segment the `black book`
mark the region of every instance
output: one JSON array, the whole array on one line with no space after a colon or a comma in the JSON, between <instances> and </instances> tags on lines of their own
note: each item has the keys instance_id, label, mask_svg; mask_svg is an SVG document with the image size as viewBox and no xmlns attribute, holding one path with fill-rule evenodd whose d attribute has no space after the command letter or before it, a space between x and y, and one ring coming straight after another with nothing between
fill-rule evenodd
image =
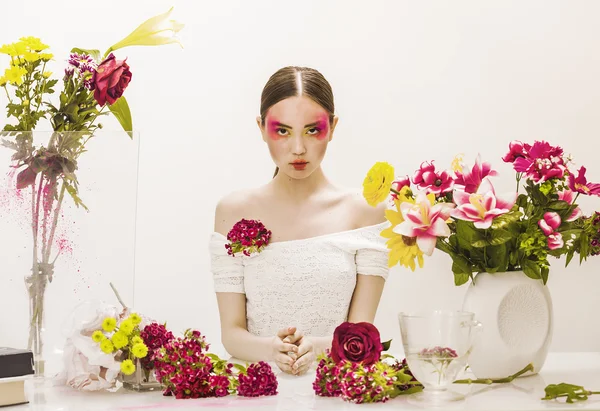
<instances>
[{"instance_id":1,"label":"black book","mask_svg":"<svg viewBox=\"0 0 600 411\"><path fill-rule=\"evenodd\" d=\"M17 349L6 347L0 347L0 378L9 378L25 376L34 374L33 357L33 353L28 350Z\"/></svg>"}]
</instances>

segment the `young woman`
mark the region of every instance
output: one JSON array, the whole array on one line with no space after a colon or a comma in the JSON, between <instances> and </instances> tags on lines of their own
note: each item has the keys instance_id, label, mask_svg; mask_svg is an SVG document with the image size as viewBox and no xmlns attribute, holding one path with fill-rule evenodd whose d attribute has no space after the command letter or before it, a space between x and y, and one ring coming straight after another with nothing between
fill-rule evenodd
<instances>
[{"instance_id":1,"label":"young woman","mask_svg":"<svg viewBox=\"0 0 600 411\"><path fill-rule=\"evenodd\" d=\"M334 114L334 99L330 84L317 70L303 67L285 67L272 74L262 93L260 115L256 120L263 139L277 168L273 179L261 187L231 193L220 201L216 208L214 232L210 241L211 265L219 309L224 347L233 357L245 361L272 361L284 372L300 375L307 371L318 355L330 346L334 329L342 322L373 322L388 272L388 252L380 232L386 225L383 207L374 208L368 205L360 192L350 192L334 186L326 177L320 165L332 140L338 119ZM260 220L272 233L271 241L261 253L227 255L227 233L242 218Z\"/></svg>"}]
</instances>

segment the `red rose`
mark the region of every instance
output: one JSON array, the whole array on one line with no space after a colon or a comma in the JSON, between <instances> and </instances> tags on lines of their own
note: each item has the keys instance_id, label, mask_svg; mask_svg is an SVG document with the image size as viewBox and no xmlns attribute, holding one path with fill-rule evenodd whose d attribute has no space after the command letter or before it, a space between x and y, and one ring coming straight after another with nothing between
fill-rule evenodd
<instances>
[{"instance_id":1,"label":"red rose","mask_svg":"<svg viewBox=\"0 0 600 411\"><path fill-rule=\"evenodd\" d=\"M116 60L112 53L98 66L93 78L94 92L94 97L100 106L104 106L107 102L112 105L121 96L131 80L132 74L127 63L123 60Z\"/></svg>"},{"instance_id":2,"label":"red rose","mask_svg":"<svg viewBox=\"0 0 600 411\"><path fill-rule=\"evenodd\" d=\"M344 322L335 329L332 343L331 356L336 363L341 361L348 360L355 363L361 362L365 365L370 365L379 361L383 347L378 329L373 325L366 322L354 323Z\"/></svg>"}]
</instances>

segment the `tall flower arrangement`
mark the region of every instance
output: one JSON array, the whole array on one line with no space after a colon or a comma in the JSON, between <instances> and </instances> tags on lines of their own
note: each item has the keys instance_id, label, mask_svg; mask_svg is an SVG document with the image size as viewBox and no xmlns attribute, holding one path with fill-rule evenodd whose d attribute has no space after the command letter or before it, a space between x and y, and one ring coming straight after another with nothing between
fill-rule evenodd
<instances>
[{"instance_id":1,"label":"tall flower arrangement","mask_svg":"<svg viewBox=\"0 0 600 411\"><path fill-rule=\"evenodd\" d=\"M175 36L184 26L169 19L172 9L165 13L148 19L122 40L108 48L104 54L95 49L74 48L66 59L66 66L58 79L48 68L54 57L47 44L35 37L22 37L17 42L0 46L0 53L10 56L9 66L0 77L0 87L4 89L8 100L7 109L8 122L4 125L0 134L2 145L14 151L11 167L16 177L16 190L30 190L33 249L32 273L25 278L30 298L31 323L28 347L33 350L37 360L36 373L43 373L43 363L39 361L42 350L40 331L42 327L45 289L54 276L54 265L60 253L52 250L56 245L55 233L60 220L65 197L70 197L76 206L87 209L79 196L77 173L79 157L86 151L86 145L101 126L98 119L110 113L117 119L124 130L129 133L133 132L132 116L124 93L134 79L133 71L126 59L119 56L121 48L132 46L164 45L179 42ZM48 121L52 131L47 142L38 145L34 144L34 134L43 119ZM63 83L58 100L53 102L49 97L54 94L59 81Z\"/></svg>"},{"instance_id":2,"label":"tall flower arrangement","mask_svg":"<svg viewBox=\"0 0 600 411\"><path fill-rule=\"evenodd\" d=\"M527 276L547 282L550 268L550 257L566 256L567 266L576 253L580 258L580 263L599 252L599 213L586 217L576 202L579 195L600 195L600 184L587 182L585 166L573 171L570 167L571 163L562 148L541 140L531 144L513 140L502 159L513 166L516 173L516 190L505 193L498 193L492 181L499 173L478 156L471 167L466 167L461 156L456 157L450 169L439 170L433 161L423 162L413 176L394 179L394 168L388 163L378 162L369 171L363 183L363 195L370 205L375 206L390 197L394 207L386 211L386 218L392 225L381 233L387 240L390 267L399 264L413 270L424 265L424 256L430 256L437 249L451 256L455 285L467 283L477 272L523 271Z\"/></svg>"}]
</instances>

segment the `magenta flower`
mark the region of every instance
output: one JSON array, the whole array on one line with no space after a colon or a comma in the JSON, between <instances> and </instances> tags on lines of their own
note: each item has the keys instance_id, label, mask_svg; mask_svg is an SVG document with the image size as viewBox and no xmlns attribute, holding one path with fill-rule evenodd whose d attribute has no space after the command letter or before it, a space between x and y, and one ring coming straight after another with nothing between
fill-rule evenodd
<instances>
[{"instance_id":1,"label":"magenta flower","mask_svg":"<svg viewBox=\"0 0 600 411\"><path fill-rule=\"evenodd\" d=\"M528 144L525 144L516 140L509 143L509 152L501 159L505 162L509 163L513 163L517 158L522 157L529 157L529 151L532 147Z\"/></svg>"},{"instance_id":2,"label":"magenta flower","mask_svg":"<svg viewBox=\"0 0 600 411\"><path fill-rule=\"evenodd\" d=\"M457 207L452 213L452 217L462 220L474 222L475 227L482 229L486 229L490 227L494 218L510 211L516 201L517 193L515 192L505 195L501 197L496 195L494 188L488 178L484 178L476 193L470 193L460 190L456 190L453 197Z\"/></svg>"},{"instance_id":3,"label":"magenta flower","mask_svg":"<svg viewBox=\"0 0 600 411\"><path fill-rule=\"evenodd\" d=\"M449 171L437 172L435 171L435 167L432 160L432 163L423 162L413 176L413 183L428 194L432 193L438 196L444 195L452 190L454 185L454 181Z\"/></svg>"},{"instance_id":4,"label":"magenta flower","mask_svg":"<svg viewBox=\"0 0 600 411\"><path fill-rule=\"evenodd\" d=\"M571 205L572 205L575 199L575 195L573 191L569 190L565 190L558 193L559 200L565 201ZM583 216L583 213L580 207L576 207L573 211L571 215L565 220L569 222L570 222L575 220Z\"/></svg>"},{"instance_id":5,"label":"magenta flower","mask_svg":"<svg viewBox=\"0 0 600 411\"><path fill-rule=\"evenodd\" d=\"M456 172L455 185L462 186L463 190L468 193L475 193L485 177L492 176L496 176L499 174L494 170L492 170L490 162L484 162L482 163L480 154L478 155L474 165L470 171L462 172Z\"/></svg>"},{"instance_id":6,"label":"magenta flower","mask_svg":"<svg viewBox=\"0 0 600 411\"><path fill-rule=\"evenodd\" d=\"M249 365L245 373L238 374L238 378L239 384L237 388L238 395L249 397L257 397L263 395L268 396L277 394L278 382L269 364L265 362L262 361Z\"/></svg>"},{"instance_id":7,"label":"magenta flower","mask_svg":"<svg viewBox=\"0 0 600 411\"><path fill-rule=\"evenodd\" d=\"M547 237L548 236L554 233L560 226L562 221L558 213L554 212L546 212L541 220L538 221L538 225Z\"/></svg>"},{"instance_id":8,"label":"magenta flower","mask_svg":"<svg viewBox=\"0 0 600 411\"><path fill-rule=\"evenodd\" d=\"M435 247L437 241L437 237L446 237L450 235L450 230L446 222L449 219L452 209L455 205L451 203L440 203L434 204L433 196L420 192L417 196L414 204L407 202L403 202L400 206L400 210L404 219L404 221L392 229L395 233L410 237L416 238L417 244L420 250L427 255L431 255Z\"/></svg>"},{"instance_id":9,"label":"magenta flower","mask_svg":"<svg viewBox=\"0 0 600 411\"><path fill-rule=\"evenodd\" d=\"M252 220L242 219L236 223L232 229L228 233L227 238L230 242L224 245L229 255L233 256L237 253L241 251L244 255L249 256L255 252L261 252L265 246L269 244L272 233L258 220Z\"/></svg>"},{"instance_id":10,"label":"magenta flower","mask_svg":"<svg viewBox=\"0 0 600 411\"><path fill-rule=\"evenodd\" d=\"M564 244L561 233L556 232L551 234L548 237L548 247L550 250L554 250L562 248Z\"/></svg>"},{"instance_id":11,"label":"magenta flower","mask_svg":"<svg viewBox=\"0 0 600 411\"><path fill-rule=\"evenodd\" d=\"M400 192L405 186L409 186L410 188L410 177L406 176L402 178L393 182L392 185L392 189L393 189L398 192ZM395 201L398 197L397 194L392 192L391 196Z\"/></svg>"},{"instance_id":12,"label":"magenta flower","mask_svg":"<svg viewBox=\"0 0 600 411\"><path fill-rule=\"evenodd\" d=\"M535 141L529 150L528 155L524 157L517 157L514 162L514 169L518 172L525 173L527 177L536 182L542 182L554 178L563 178L567 169L563 157L563 149L557 146L555 147L544 141Z\"/></svg>"},{"instance_id":13,"label":"magenta flower","mask_svg":"<svg viewBox=\"0 0 600 411\"><path fill-rule=\"evenodd\" d=\"M580 193L588 195L593 195L600 196L600 184L596 183L588 183L585 175L586 169L583 165L578 171L579 172L576 178L573 173L569 173L568 178L568 183L571 190Z\"/></svg>"}]
</instances>

